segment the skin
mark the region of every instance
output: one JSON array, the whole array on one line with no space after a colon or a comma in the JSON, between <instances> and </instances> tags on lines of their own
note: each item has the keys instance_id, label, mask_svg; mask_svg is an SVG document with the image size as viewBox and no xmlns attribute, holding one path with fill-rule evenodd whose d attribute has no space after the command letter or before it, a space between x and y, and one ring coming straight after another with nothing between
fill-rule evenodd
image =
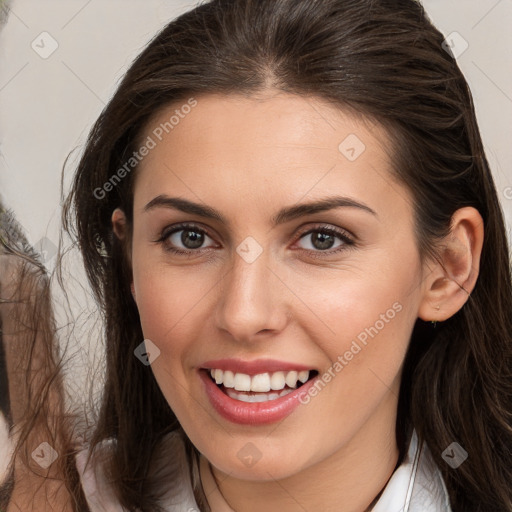
<instances>
[{"instance_id":1,"label":"skin","mask_svg":"<svg viewBox=\"0 0 512 512\"><path fill-rule=\"evenodd\" d=\"M472 207L459 210L438 262L421 261L413 233L413 199L407 188L392 179L388 137L384 129L316 98L300 97L271 90L254 97L208 95L197 97L198 105L142 160L135 179L133 232L129 232L123 212L117 208L111 220L118 238L129 236L133 276L132 289L140 314L144 335L162 351L151 367L168 402L194 445L208 459L225 500L238 512L316 510L354 512L365 511L393 474L398 455L394 432L402 364L416 318L443 321L462 307L476 281L483 235L482 218ZM263 426L236 425L220 417L209 404L196 370L207 359L238 357L247 360L270 358L304 364L325 373L361 332L373 325L397 302L402 308L316 396L279 423ZM377 215L350 206L306 215L272 228L271 217L283 207L320 199L339 194L370 206ZM190 222L207 231L202 248L188 257L169 253L158 240L165 229L180 222ZM161 193L205 204L220 211L228 223L164 207L143 211L146 204ZM324 250L307 231L325 225L347 232L356 243L336 253L332 252L345 243L336 236ZM355 134L367 148L352 162L337 147L350 134ZM235 250L250 235L264 250L256 260L248 264ZM249 468L236 455L249 441L258 448L262 458ZM180 105L173 105L157 113L148 124L144 139ZM166 245L194 251L193 238L180 243L181 232L167 237Z\"/></svg>"}]
</instances>

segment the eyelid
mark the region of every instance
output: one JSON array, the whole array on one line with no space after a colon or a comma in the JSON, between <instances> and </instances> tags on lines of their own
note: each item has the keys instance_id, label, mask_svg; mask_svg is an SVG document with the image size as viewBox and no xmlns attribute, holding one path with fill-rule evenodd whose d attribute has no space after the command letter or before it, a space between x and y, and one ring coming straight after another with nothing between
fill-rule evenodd
<instances>
[{"instance_id":1,"label":"eyelid","mask_svg":"<svg viewBox=\"0 0 512 512\"><path fill-rule=\"evenodd\" d=\"M352 243L356 243L356 237L352 233L347 230L343 228L336 227L330 224L323 223L319 223L312 226L307 226L297 235L297 239L301 238L305 235L312 233L312 232L323 231L329 232L346 240Z\"/></svg>"},{"instance_id":2,"label":"eyelid","mask_svg":"<svg viewBox=\"0 0 512 512\"><path fill-rule=\"evenodd\" d=\"M202 227L199 223L191 222L182 222L184 223L179 223L167 226L161 231L161 236L166 237L178 231L186 229L194 229L200 232L204 232L205 234L209 234L208 228Z\"/></svg>"}]
</instances>

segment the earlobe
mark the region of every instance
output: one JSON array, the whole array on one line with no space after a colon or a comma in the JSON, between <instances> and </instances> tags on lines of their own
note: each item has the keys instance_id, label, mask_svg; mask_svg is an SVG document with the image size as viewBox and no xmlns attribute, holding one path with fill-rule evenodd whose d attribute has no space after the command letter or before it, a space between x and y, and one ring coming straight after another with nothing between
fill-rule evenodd
<instances>
[{"instance_id":1,"label":"earlobe","mask_svg":"<svg viewBox=\"0 0 512 512\"><path fill-rule=\"evenodd\" d=\"M474 288L479 274L480 259L484 236L483 220L479 212L473 207L465 207L456 211L452 217L451 230L447 237L441 242L438 254L438 261L430 264L429 273L424 282L424 295L418 313L419 318L428 321L440 321L447 320L463 307Z\"/></svg>"}]
</instances>

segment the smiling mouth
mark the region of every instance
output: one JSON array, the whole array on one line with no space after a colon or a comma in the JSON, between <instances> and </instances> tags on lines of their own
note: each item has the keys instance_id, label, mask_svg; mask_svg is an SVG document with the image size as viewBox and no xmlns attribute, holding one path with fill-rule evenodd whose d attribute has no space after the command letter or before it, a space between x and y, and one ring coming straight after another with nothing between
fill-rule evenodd
<instances>
[{"instance_id":1,"label":"smiling mouth","mask_svg":"<svg viewBox=\"0 0 512 512\"><path fill-rule=\"evenodd\" d=\"M282 371L262 373L253 376L242 373L235 373L229 370L213 369L203 369L222 392L231 398L237 400L244 402L263 402L275 400L284 396L296 390L319 374L317 370L289 371Z\"/></svg>"}]
</instances>

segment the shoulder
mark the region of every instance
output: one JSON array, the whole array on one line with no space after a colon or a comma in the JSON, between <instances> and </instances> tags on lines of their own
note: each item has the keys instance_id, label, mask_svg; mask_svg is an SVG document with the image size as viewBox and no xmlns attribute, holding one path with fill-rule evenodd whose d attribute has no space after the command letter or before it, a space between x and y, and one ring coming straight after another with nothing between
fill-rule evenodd
<instances>
[{"instance_id":1,"label":"shoulder","mask_svg":"<svg viewBox=\"0 0 512 512\"><path fill-rule=\"evenodd\" d=\"M191 509L198 510L192 486L190 475L191 468L187 459L185 444L179 432L172 432L164 437L155 453L150 473L148 477L149 487L147 491L158 498L158 504L168 512L180 512ZM104 441L91 453L89 448L85 448L76 454L76 464L80 477L83 490L91 512L128 512L118 501L104 471L104 464L115 448L115 440L110 439Z\"/></svg>"},{"instance_id":2,"label":"shoulder","mask_svg":"<svg viewBox=\"0 0 512 512\"><path fill-rule=\"evenodd\" d=\"M76 465L80 478L83 491L91 512L125 512L125 510L119 503L114 493L105 476L103 466L106 459L113 450L114 440L104 440L92 453L87 446L76 454Z\"/></svg>"}]
</instances>

